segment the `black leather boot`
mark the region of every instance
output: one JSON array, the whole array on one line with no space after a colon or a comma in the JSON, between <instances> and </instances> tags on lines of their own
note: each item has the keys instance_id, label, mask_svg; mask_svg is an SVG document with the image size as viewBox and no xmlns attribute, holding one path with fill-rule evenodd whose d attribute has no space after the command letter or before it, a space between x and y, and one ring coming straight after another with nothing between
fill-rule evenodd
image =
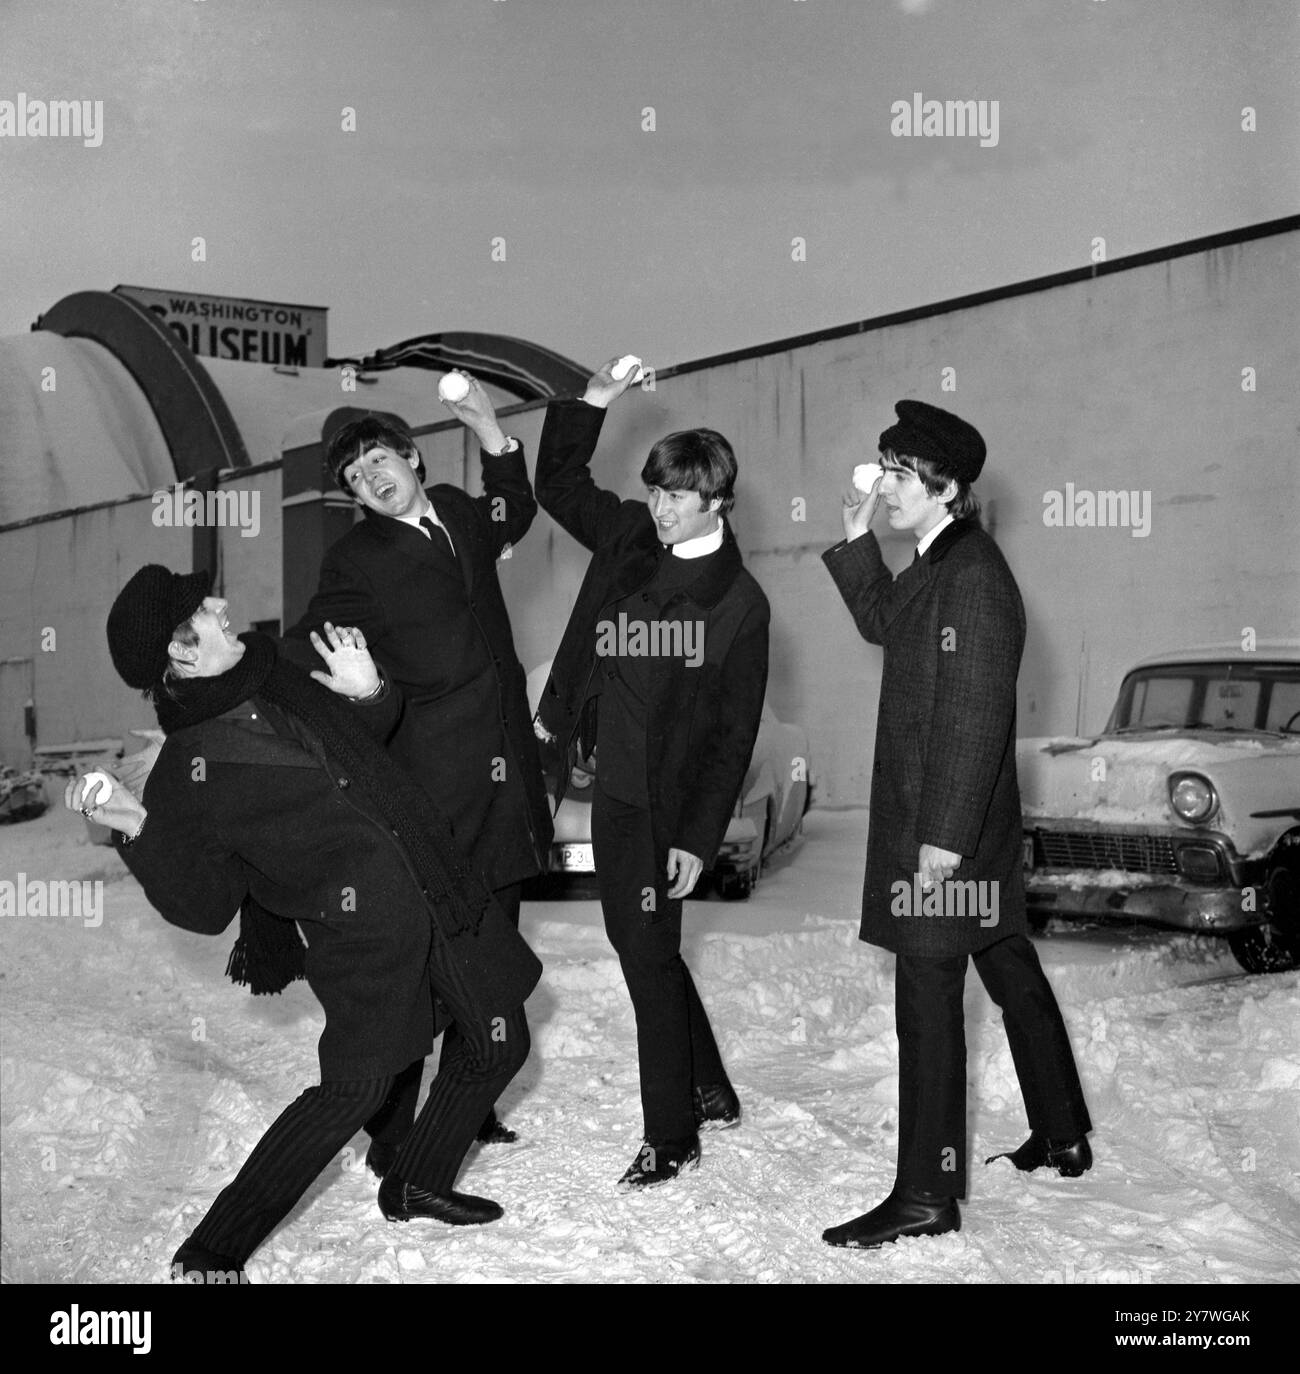
<instances>
[{"instance_id":1,"label":"black leather boot","mask_svg":"<svg viewBox=\"0 0 1300 1374\"><path fill-rule=\"evenodd\" d=\"M999 1158L1008 1158L1020 1171L1033 1171L1043 1166L1054 1167L1064 1177L1078 1177L1091 1168L1093 1160L1086 1135L1070 1140L1058 1140L1033 1132L1029 1138L1014 1151L988 1157L986 1165Z\"/></svg>"},{"instance_id":2,"label":"black leather boot","mask_svg":"<svg viewBox=\"0 0 1300 1374\"><path fill-rule=\"evenodd\" d=\"M848 1222L824 1231L822 1238L829 1245L847 1248L876 1248L895 1241L902 1236L932 1236L960 1230L962 1220L955 1197L929 1193L897 1182L889 1197L878 1207Z\"/></svg>"},{"instance_id":3,"label":"black leather boot","mask_svg":"<svg viewBox=\"0 0 1300 1374\"><path fill-rule=\"evenodd\" d=\"M455 1192L435 1193L388 1173L381 1183L378 1192L378 1205L385 1218L391 1221L408 1221L414 1218L429 1218L451 1225L473 1225L491 1222L503 1216L503 1209L495 1201Z\"/></svg>"},{"instance_id":4,"label":"black leather boot","mask_svg":"<svg viewBox=\"0 0 1300 1374\"><path fill-rule=\"evenodd\" d=\"M662 1142L645 1141L635 1160L619 1180L619 1187L644 1188L668 1182L684 1170L697 1167L700 1157L698 1136L686 1140Z\"/></svg>"},{"instance_id":5,"label":"black leather boot","mask_svg":"<svg viewBox=\"0 0 1300 1374\"><path fill-rule=\"evenodd\" d=\"M697 1086L693 1090L694 1117L697 1129L725 1129L739 1124L741 1117L741 1106L735 1092L729 1082Z\"/></svg>"}]
</instances>

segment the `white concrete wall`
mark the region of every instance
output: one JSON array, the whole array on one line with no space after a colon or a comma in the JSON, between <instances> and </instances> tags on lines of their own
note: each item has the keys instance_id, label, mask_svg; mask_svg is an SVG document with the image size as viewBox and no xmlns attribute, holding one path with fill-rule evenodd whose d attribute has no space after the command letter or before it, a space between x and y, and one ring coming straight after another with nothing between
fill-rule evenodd
<instances>
[{"instance_id":1,"label":"white concrete wall","mask_svg":"<svg viewBox=\"0 0 1300 1374\"><path fill-rule=\"evenodd\" d=\"M732 440L741 468L733 523L749 564L774 604L770 699L777 713L808 728L823 803L860 803L867 799L882 651L861 642L819 558L840 536L839 495L856 463L872 456L897 398L915 396L961 414L982 429L990 452L978 487L989 523L1021 584L1030 626L1020 681L1019 730L1023 736L1102 728L1121 674L1137 657L1163 649L1238 637L1250 625L1261 638L1300 634L1296 380L1300 373L1300 237L1292 232L904 324L661 379L652 395L634 390L612 408L595 465L598 481L623 495L639 494L639 469L653 440L673 429L708 424ZM553 653L587 555L543 515L502 574L521 656L528 667ZM1150 533L1136 538L1129 528L1050 528L1044 524L1044 493L1079 489L1150 492ZM535 452L541 411L529 409L506 423ZM897 569L911 556L912 542L887 536L886 555ZM1257 391L1242 391L1242 368L1257 368ZM955 368L956 391L940 390L943 368ZM632 335L604 351L637 347ZM430 436L454 446L458 435Z\"/></svg>"},{"instance_id":2,"label":"white concrete wall","mask_svg":"<svg viewBox=\"0 0 1300 1374\"><path fill-rule=\"evenodd\" d=\"M820 561L820 552L840 537L839 497L854 464L872 456L897 398L913 395L958 412L982 429L991 456L976 489L1026 598L1030 634L1020 681L1020 733L1049 734L1101 728L1122 670L1147 651L1237 637L1249 625L1263 638L1300 634L1296 379L1300 371L1300 234L1290 232L945 314L659 379L655 393L630 392L610 413L595 469L599 481L624 495L639 495L639 469L652 442L670 430L708 424L729 436L742 465L733 527L774 609L770 700L777 713L808 728L821 802L846 805L867 800L881 651L861 642ZM58 656L36 657L41 742L111 733L143 719L142 702L117 684L103 646L102 619L117 589L140 563L153 560L189 567L189 531L156 530L147 501L0 533L0 659L28 654L40 625L61 626ZM553 654L585 566L586 554L544 515L500 569L521 658L528 668ZM222 532L224 582L240 624L277 615L280 560L278 472L241 479L262 489L262 529L256 540ZM1152 529L1144 539L1125 529L1047 528L1043 496L1071 481L1077 489L1150 491ZM456 428L422 439L433 479L460 473L477 490L477 465ZM505 426L527 445L531 471L543 411L532 407L508 416ZM912 546L890 536L885 555L901 567ZM1258 369L1257 391L1241 391L1241 369ZM956 391L940 390L943 368L955 368ZM604 351L637 348L631 333Z\"/></svg>"},{"instance_id":3,"label":"white concrete wall","mask_svg":"<svg viewBox=\"0 0 1300 1374\"><path fill-rule=\"evenodd\" d=\"M0 570L4 591L0 603L4 655L31 654L34 664L39 746L119 736L133 726L157 725L148 705L118 679L108 653L105 631L106 614L116 593L141 564L152 560L188 571L191 557L190 530L158 529L151 524L152 503L142 499L6 531L0 538Z\"/></svg>"},{"instance_id":4,"label":"white concrete wall","mask_svg":"<svg viewBox=\"0 0 1300 1374\"><path fill-rule=\"evenodd\" d=\"M107 612L122 585L145 563L156 562L183 572L192 567L192 529L153 524L153 499L141 498L3 532L0 542L0 658L32 657L38 718L38 746L122 736L131 728L156 725L150 705L117 678L108 652L105 631ZM224 484L225 489L259 490L261 515L259 534L245 539L236 528L219 528L223 590L240 627L279 616L281 555L280 472L270 470ZM0 758L9 763L26 763L20 721L0 721Z\"/></svg>"}]
</instances>

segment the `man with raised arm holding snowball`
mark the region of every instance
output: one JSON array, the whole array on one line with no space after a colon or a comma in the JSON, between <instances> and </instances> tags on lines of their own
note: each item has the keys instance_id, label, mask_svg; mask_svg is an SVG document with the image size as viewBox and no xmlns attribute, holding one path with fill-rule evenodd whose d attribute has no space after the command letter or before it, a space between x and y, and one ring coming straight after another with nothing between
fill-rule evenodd
<instances>
[{"instance_id":1,"label":"man with raised arm holding snowball","mask_svg":"<svg viewBox=\"0 0 1300 1374\"><path fill-rule=\"evenodd\" d=\"M410 431L394 417L374 414L355 419L332 436L325 461L340 488L358 505L364 517L325 553L316 594L297 626L288 632L288 651L303 663L310 654L306 636L327 621L360 627L374 656L403 692L406 709L388 745L390 753L432 797L451 822L458 845L509 918L518 924L521 882L544 871L552 834L551 816L519 662L497 565L526 534L536 513L521 443L502 432L489 395L475 378L453 371L438 387L444 404L478 439L483 469L483 493L475 498L448 482L425 488L423 461ZM392 1098L366 1127L373 1137L366 1163L382 1178L415 1116L423 1065L415 1061L395 1080ZM480 1141L510 1143L516 1136L491 1110L480 1125ZM454 1023L445 1032L442 1054L454 1056L461 1033Z\"/></svg>"},{"instance_id":2,"label":"man with raised arm holding snowball","mask_svg":"<svg viewBox=\"0 0 1300 1374\"><path fill-rule=\"evenodd\" d=\"M644 1144L619 1184L636 1189L665 1183L699 1162L699 1128L736 1125L741 1113L699 994L680 952L683 902L718 852L748 766L760 722L768 665L769 602L743 563L726 515L733 503L737 464L726 438L707 428L672 433L654 443L641 473L646 495L626 501L596 485L589 470L607 408L637 380L633 359L613 359L590 379L583 397L549 404L536 463L536 492L541 507L593 554L539 704L537 727L562 753L560 800L575 757L597 756L592 813L592 836L606 932L619 957L636 1016Z\"/></svg>"}]
</instances>

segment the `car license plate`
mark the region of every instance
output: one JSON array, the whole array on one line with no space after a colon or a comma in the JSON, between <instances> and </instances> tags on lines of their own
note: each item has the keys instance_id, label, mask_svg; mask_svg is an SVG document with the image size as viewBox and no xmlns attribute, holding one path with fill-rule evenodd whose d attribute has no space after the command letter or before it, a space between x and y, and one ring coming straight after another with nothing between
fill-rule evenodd
<instances>
[{"instance_id":1,"label":"car license plate","mask_svg":"<svg viewBox=\"0 0 1300 1374\"><path fill-rule=\"evenodd\" d=\"M594 848L590 842L583 843L566 843L557 846L560 870L566 872L595 872Z\"/></svg>"}]
</instances>

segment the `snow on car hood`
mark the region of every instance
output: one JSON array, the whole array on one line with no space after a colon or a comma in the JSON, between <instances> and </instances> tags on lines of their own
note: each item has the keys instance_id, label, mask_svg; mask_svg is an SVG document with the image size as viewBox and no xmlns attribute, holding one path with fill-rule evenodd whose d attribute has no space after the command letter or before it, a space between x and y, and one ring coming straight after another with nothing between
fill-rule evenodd
<instances>
[{"instance_id":1,"label":"snow on car hood","mask_svg":"<svg viewBox=\"0 0 1300 1374\"><path fill-rule=\"evenodd\" d=\"M1193 770L1209 778L1220 798L1220 809L1205 828L1228 835L1240 853L1249 854L1267 849L1280 833L1295 823L1294 818L1260 817L1252 813L1300 807L1300 739L1253 735L1231 738L1215 731L1105 735L1088 739L1038 738L1018 741L1017 759L1023 811L1028 819L1075 820L1097 824L1138 825L1163 829L1190 829L1173 814L1168 802L1167 778L1172 771Z\"/></svg>"}]
</instances>

